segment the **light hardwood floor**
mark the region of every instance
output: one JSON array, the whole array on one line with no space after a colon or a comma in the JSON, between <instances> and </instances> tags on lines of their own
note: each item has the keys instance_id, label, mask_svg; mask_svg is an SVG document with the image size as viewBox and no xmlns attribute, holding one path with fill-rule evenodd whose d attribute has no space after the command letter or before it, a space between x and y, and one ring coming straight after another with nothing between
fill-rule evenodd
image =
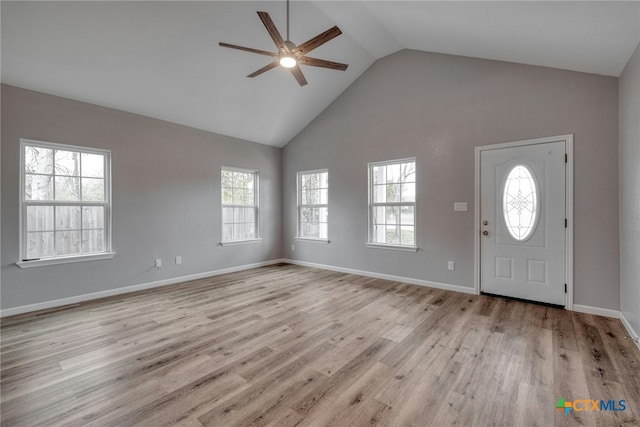
<instances>
[{"instance_id":1,"label":"light hardwood floor","mask_svg":"<svg viewBox=\"0 0 640 427\"><path fill-rule=\"evenodd\" d=\"M414 426L483 425L509 426L596 425L605 426L637 424L640 416L640 352L626 337L620 321L493 297L470 295L291 265L276 265L82 304L74 307L2 319L1 402L2 426L64 425L117 426L139 425L224 426ZM567 399L626 399L627 410L622 412L572 412L566 417L554 408L559 397Z\"/></svg>"}]
</instances>

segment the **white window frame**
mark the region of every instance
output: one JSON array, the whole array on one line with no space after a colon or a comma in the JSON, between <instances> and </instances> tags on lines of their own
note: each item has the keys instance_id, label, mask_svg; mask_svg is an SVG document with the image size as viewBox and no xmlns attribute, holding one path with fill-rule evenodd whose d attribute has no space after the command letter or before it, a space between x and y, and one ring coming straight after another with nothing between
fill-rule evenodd
<instances>
[{"instance_id":1,"label":"white window frame","mask_svg":"<svg viewBox=\"0 0 640 427\"><path fill-rule=\"evenodd\" d=\"M327 173L327 184L329 180L328 173L328 169L317 169L297 172L297 227L296 240L324 243L328 243L330 242L328 238L329 234L329 227L327 222L327 238L316 238L303 236L302 233L301 210L304 208L326 208L329 212L328 189L328 183L327 186L327 204L302 204L302 176L307 175L323 173Z\"/></svg>"},{"instance_id":2,"label":"white window frame","mask_svg":"<svg viewBox=\"0 0 640 427\"><path fill-rule=\"evenodd\" d=\"M409 158L397 159L385 161L373 162L368 163L368 240L366 244L367 247L377 249L388 249L415 252L418 250L417 243L417 221L418 177L418 170L416 158ZM373 203L373 193L374 189L373 180L373 168L375 167L406 163L413 162L415 165L415 198L413 202L399 202ZM384 243L374 242L372 238L373 234L373 210L377 207L385 207L388 206L412 206L414 210L414 222L413 226L414 234L414 245L388 244Z\"/></svg>"},{"instance_id":3,"label":"white window frame","mask_svg":"<svg viewBox=\"0 0 640 427\"><path fill-rule=\"evenodd\" d=\"M112 250L112 218L111 181L111 151L80 146L25 139L20 139L20 169L19 222L19 251L20 261L15 263L21 268L26 268L69 263L113 258L115 254ZM103 155L105 160L104 169L104 189L105 193L103 202L25 200L25 152L26 146L35 146L54 150L77 151L81 153ZM26 218L27 206L53 206L55 211L55 206L104 206L105 246L105 251L96 253L65 255L28 260L26 252ZM55 195L55 178L52 185Z\"/></svg>"},{"instance_id":4,"label":"white window frame","mask_svg":"<svg viewBox=\"0 0 640 427\"><path fill-rule=\"evenodd\" d=\"M247 243L260 242L261 240L260 229L259 188L259 171L254 169L247 169L235 167L222 166L220 170L220 190L221 214L220 221L221 239L220 246L228 246ZM224 215L223 211L225 207L238 208L252 207L247 205L222 204L222 172L224 171L239 172L253 175L254 179L254 204L253 206L255 214L255 237L250 239L230 240L223 240L224 230Z\"/></svg>"}]
</instances>

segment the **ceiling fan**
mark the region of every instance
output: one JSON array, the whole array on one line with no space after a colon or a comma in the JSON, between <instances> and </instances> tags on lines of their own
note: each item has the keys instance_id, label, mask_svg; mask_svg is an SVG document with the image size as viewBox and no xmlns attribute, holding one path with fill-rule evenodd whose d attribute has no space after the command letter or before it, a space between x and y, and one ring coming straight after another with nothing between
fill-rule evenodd
<instances>
[{"instance_id":1,"label":"ceiling fan","mask_svg":"<svg viewBox=\"0 0 640 427\"><path fill-rule=\"evenodd\" d=\"M246 76L251 78L255 77L279 65L290 70L290 71L301 87L308 84L299 66L300 64L343 71L347 69L348 65L341 63L309 57L308 53L343 33L337 26L331 28L299 45L295 45L289 38L289 0L286 1L286 14L287 26L286 30L287 39L283 40L272 20L267 12L259 11L257 13L269 34L273 40L277 48L277 53L241 46L220 42L219 46L241 50L263 55L273 57L274 61Z\"/></svg>"}]
</instances>

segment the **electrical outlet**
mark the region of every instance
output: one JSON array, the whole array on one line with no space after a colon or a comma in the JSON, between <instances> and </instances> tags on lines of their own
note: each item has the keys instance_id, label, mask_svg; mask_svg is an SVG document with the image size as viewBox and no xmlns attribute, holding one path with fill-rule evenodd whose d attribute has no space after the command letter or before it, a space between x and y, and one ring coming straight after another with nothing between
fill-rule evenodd
<instances>
[{"instance_id":1,"label":"electrical outlet","mask_svg":"<svg viewBox=\"0 0 640 427\"><path fill-rule=\"evenodd\" d=\"M159 258L155 260L155 266L156 268L160 268L162 265L162 260Z\"/></svg>"},{"instance_id":2,"label":"electrical outlet","mask_svg":"<svg viewBox=\"0 0 640 427\"><path fill-rule=\"evenodd\" d=\"M178 265L182 264L182 257L180 256L176 256L175 259L175 264Z\"/></svg>"},{"instance_id":3,"label":"electrical outlet","mask_svg":"<svg viewBox=\"0 0 640 427\"><path fill-rule=\"evenodd\" d=\"M448 261L448 270L453 270L455 269L455 265L454 261Z\"/></svg>"},{"instance_id":4,"label":"electrical outlet","mask_svg":"<svg viewBox=\"0 0 640 427\"><path fill-rule=\"evenodd\" d=\"M295 246L293 243L291 246L291 251L295 251Z\"/></svg>"}]
</instances>

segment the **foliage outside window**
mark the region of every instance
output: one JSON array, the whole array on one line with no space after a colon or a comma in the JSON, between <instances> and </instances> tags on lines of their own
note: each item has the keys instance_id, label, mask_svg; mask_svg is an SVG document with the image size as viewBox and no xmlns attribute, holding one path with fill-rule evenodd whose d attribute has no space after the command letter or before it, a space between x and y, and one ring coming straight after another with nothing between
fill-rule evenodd
<instances>
[{"instance_id":1,"label":"foliage outside window","mask_svg":"<svg viewBox=\"0 0 640 427\"><path fill-rule=\"evenodd\" d=\"M328 170L298 172L298 237L304 238L325 240L328 239Z\"/></svg>"},{"instance_id":2,"label":"foliage outside window","mask_svg":"<svg viewBox=\"0 0 640 427\"><path fill-rule=\"evenodd\" d=\"M258 239L258 172L237 169L223 168L221 174L222 220L222 242L230 242Z\"/></svg>"},{"instance_id":3,"label":"foliage outside window","mask_svg":"<svg viewBox=\"0 0 640 427\"><path fill-rule=\"evenodd\" d=\"M416 168L415 159L407 159L394 161L374 163L369 164L369 243L383 245L409 247L413 249L416 245L415 217L416 197Z\"/></svg>"},{"instance_id":4,"label":"foliage outside window","mask_svg":"<svg viewBox=\"0 0 640 427\"><path fill-rule=\"evenodd\" d=\"M57 144L32 141L24 141L21 145L22 150L21 215L22 234L21 245L21 257L24 261L51 258L103 253L110 251L110 175L110 153L107 151Z\"/></svg>"}]
</instances>

